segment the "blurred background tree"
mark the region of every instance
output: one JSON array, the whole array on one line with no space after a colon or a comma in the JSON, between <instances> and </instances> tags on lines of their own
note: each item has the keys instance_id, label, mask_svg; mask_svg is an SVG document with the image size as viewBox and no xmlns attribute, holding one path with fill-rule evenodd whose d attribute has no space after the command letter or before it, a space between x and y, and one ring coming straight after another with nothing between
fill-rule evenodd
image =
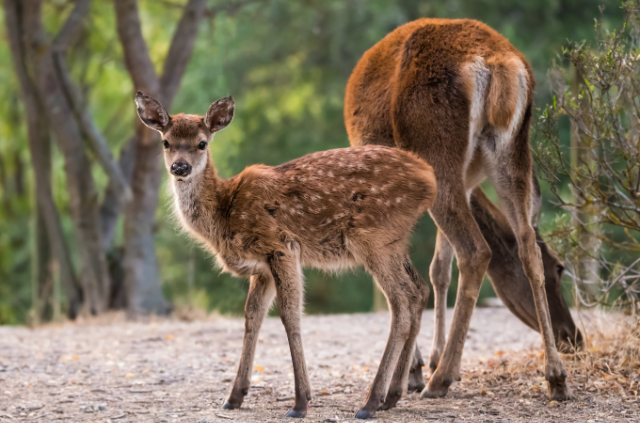
<instances>
[{"instance_id":1,"label":"blurred background tree","mask_svg":"<svg viewBox=\"0 0 640 423\"><path fill-rule=\"evenodd\" d=\"M0 42L1 81L0 124L0 323L19 323L31 319L48 319L62 312L72 316L83 303L86 310L100 312L110 307L127 307L131 313L167 312L172 304L236 313L242 310L247 284L213 270L212 259L177 230L165 186L156 136L135 125L134 88L142 88L169 103L172 112L204 113L213 100L232 93L238 104L234 124L217 136L211 152L223 176L229 176L254 163L277 164L310 152L348 145L342 114L344 90L348 76L362 53L398 26L420 17L473 18L483 21L502 33L532 62L538 80L537 103L544 104L551 100L545 74L566 40L593 40L593 20L603 2L607 6L600 23L605 27L619 27L624 17L618 1L576 0L495 1L349 0L129 0L51 0L35 1L5 0L3 15L6 29ZM372 281L361 271L336 277L311 270L307 272L306 311L311 313L371 311L373 300ZM419 271L427 280L435 236L434 225L426 215L414 233L411 255ZM545 203L542 225L553 221L560 209ZM569 143L568 123L559 126L560 142ZM132 182L133 199L127 203L128 196L121 179ZM77 163L83 178L75 176L72 163ZM493 295L487 284L480 295ZM454 302L455 285L448 301ZM34 98L31 106L24 92Z\"/></svg>"}]
</instances>

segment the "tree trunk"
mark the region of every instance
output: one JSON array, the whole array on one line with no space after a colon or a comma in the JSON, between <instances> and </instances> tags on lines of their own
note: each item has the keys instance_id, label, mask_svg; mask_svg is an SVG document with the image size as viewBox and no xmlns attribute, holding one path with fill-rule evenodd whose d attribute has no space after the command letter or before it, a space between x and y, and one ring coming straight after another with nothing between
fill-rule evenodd
<instances>
[{"instance_id":1,"label":"tree trunk","mask_svg":"<svg viewBox=\"0 0 640 423\"><path fill-rule=\"evenodd\" d=\"M124 268L128 310L130 315L150 313L164 314L170 310L170 306L164 298L159 281L154 239L155 215L158 203L162 169L159 157L161 152L159 135L137 121L136 126L136 152L131 186L134 198L125 213L125 247ZM118 33L123 49L126 65L136 90L141 90L158 99L169 109L192 52L198 29L207 0L190 0L186 6L173 38L165 63L162 78L158 78L149 56L147 45L142 35L137 3L135 0L114 0Z\"/></svg>"},{"instance_id":2,"label":"tree trunk","mask_svg":"<svg viewBox=\"0 0 640 423\"><path fill-rule=\"evenodd\" d=\"M576 233L576 240L580 248L580 256L575 258L575 276L579 284L592 299L598 298L601 293L599 274L599 264L597 258L599 244L597 236L598 226L595 222L594 214L575 208L572 213L572 218ZM571 169L577 173L580 168L595 166L589 147L581 137L580 130L576 123L571 121ZM573 70L572 93L577 100L581 90L585 88L581 81L582 80L576 67L572 65ZM580 205L584 202L578 191L585 187L579 185L574 191L574 203ZM586 179L575 174L575 180L577 184L587 184ZM586 96L583 100L583 107L588 100ZM588 119L584 120L588 125Z\"/></svg>"},{"instance_id":3,"label":"tree trunk","mask_svg":"<svg viewBox=\"0 0 640 423\"><path fill-rule=\"evenodd\" d=\"M124 260L125 282L127 297L127 307L130 314L134 315L150 313L165 314L170 311L170 305L164 298L159 281L154 238L155 215L159 197L159 189L161 178L161 169L159 157L161 153L159 137L149 130L138 125L137 131L136 160L132 181L133 200L126 212L124 231L125 235L125 255Z\"/></svg>"},{"instance_id":4,"label":"tree trunk","mask_svg":"<svg viewBox=\"0 0 640 423\"><path fill-rule=\"evenodd\" d=\"M35 77L35 83L52 129L65 160L65 166L71 210L77 243L82 264L81 281L88 311L94 315L105 311L108 299L109 282L105 255L102 249L98 216L98 197L91 171L91 164L85 151L81 131L76 120L73 119L74 114L55 65L54 52L43 26L41 12L41 1L33 0L25 4L24 13L23 28L28 29L25 34L28 48L27 56L30 60ZM83 0L76 5L88 3Z\"/></svg>"},{"instance_id":5,"label":"tree trunk","mask_svg":"<svg viewBox=\"0 0 640 423\"><path fill-rule=\"evenodd\" d=\"M59 264L62 282L68 303L67 313L70 318L75 318L81 303L81 293L77 283L69 252L51 190L49 125L38 96L36 88L27 71L24 26L22 3L18 0L5 0L5 20L10 48L16 73L20 86L21 94L25 107L28 135L32 166L35 174L36 196L37 208L45 223L48 239Z\"/></svg>"},{"instance_id":6,"label":"tree trunk","mask_svg":"<svg viewBox=\"0 0 640 423\"><path fill-rule=\"evenodd\" d=\"M100 210L101 233L103 245L103 250L108 254L111 249L113 243L117 221L123 205L119 199L118 187L116 182L110 180L106 188L104 198ZM119 160L119 167L126 180L128 185L131 186L133 170L135 164L136 142L136 136L129 139L121 149Z\"/></svg>"}]
</instances>

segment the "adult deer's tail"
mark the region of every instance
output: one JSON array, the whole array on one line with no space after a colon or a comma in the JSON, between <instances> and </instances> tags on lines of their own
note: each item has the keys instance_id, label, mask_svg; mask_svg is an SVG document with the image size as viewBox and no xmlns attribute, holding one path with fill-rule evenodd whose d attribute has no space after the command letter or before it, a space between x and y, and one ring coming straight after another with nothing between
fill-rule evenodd
<instances>
[{"instance_id":1,"label":"adult deer's tail","mask_svg":"<svg viewBox=\"0 0 640 423\"><path fill-rule=\"evenodd\" d=\"M517 108L519 89L520 89L519 74L523 66L521 61L517 57L509 56L494 56L486 60L486 64L489 69L491 78L487 100L487 115L488 121L495 129L507 129L510 125Z\"/></svg>"}]
</instances>

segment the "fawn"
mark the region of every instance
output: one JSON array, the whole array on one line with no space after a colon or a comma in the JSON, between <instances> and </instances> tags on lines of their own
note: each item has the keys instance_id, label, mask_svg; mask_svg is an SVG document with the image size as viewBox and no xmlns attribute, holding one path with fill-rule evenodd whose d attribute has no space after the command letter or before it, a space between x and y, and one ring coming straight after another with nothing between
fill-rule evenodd
<instances>
[{"instance_id":1,"label":"fawn","mask_svg":"<svg viewBox=\"0 0 640 423\"><path fill-rule=\"evenodd\" d=\"M523 303L522 310L534 308L545 349L545 372L550 399L566 400L572 397L566 373L556 348L545 286L545 269L533 224L533 211L539 207L529 143L529 131L535 82L532 70L525 57L499 33L479 21L424 18L408 23L396 29L366 52L356 66L347 84L344 113L351 146L384 145L413 151L432 165L438 182L438 196L430 213L438 227L436 250L430 269L431 281L434 287L436 316L435 334L429 361L433 373L422 393L423 398L445 396L452 381L460 379L460 364L462 351L482 280L492 261L492 249L478 225L469 202L473 189L486 179L490 179L498 194L502 209L517 241L518 255L524 273L530 284L534 307L528 297L512 298ZM445 343L445 309L454 253L460 270L458 293L449 336ZM572 322L565 326L571 331L568 338L578 337ZM552 298L561 297L557 291Z\"/></svg>"},{"instance_id":2,"label":"fawn","mask_svg":"<svg viewBox=\"0 0 640 423\"><path fill-rule=\"evenodd\" d=\"M384 409L386 401L395 405L407 383L414 347L429 289L412 265L408 255L408 245L411 231L420 216L432 206L436 197L436 182L431 166L415 155L397 149L379 146L337 149L307 155L276 167L256 165L247 168L237 176L225 180L218 176L207 147L214 134L227 126L233 118L234 104L232 97L219 99L211 105L205 116L179 114L171 116L155 99L138 92L135 97L138 114L143 123L162 134L165 164L171 176L176 213L185 229L212 252L223 269L237 276L250 277L250 286L246 302L244 343L237 375L224 409L239 408L249 388L252 365L259 329L275 296L289 343L295 377L295 403L285 417L305 417L311 393L302 346L300 324L303 300L303 280L302 267L309 266L327 270L338 270L362 264L386 295L392 315L389 338L376 376L364 407L357 412L356 418L370 418L381 405Z\"/></svg>"}]
</instances>

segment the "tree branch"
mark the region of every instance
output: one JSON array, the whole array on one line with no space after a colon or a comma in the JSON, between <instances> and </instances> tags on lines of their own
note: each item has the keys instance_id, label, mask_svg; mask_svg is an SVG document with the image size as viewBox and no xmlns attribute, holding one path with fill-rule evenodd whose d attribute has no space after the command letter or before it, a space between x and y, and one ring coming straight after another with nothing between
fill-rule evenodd
<instances>
[{"instance_id":1,"label":"tree branch","mask_svg":"<svg viewBox=\"0 0 640 423\"><path fill-rule=\"evenodd\" d=\"M56 67L61 83L63 89L74 112L76 119L90 146L109 179L114 181L119 200L123 203L129 202L132 196L128 181L115 160L110 150L106 140L94 122L86 107L82 107L79 95L70 78L69 72L61 53L54 52L54 59Z\"/></svg>"},{"instance_id":2,"label":"tree branch","mask_svg":"<svg viewBox=\"0 0 640 423\"><path fill-rule=\"evenodd\" d=\"M202 18L207 4L207 0L189 0L188 4L184 7L183 13L173 37L167 56L164 62L164 67L160 83L163 101L167 103L165 107L169 107L178 89L181 80L185 72L188 63L191 56L199 28L199 24Z\"/></svg>"},{"instance_id":3,"label":"tree branch","mask_svg":"<svg viewBox=\"0 0 640 423\"><path fill-rule=\"evenodd\" d=\"M114 3L116 15L117 29L118 35L123 49L125 64L133 81L135 89L144 91L144 92L157 98L160 97L160 89L159 81L149 54L148 48L142 34L137 2L136 0L115 0Z\"/></svg>"},{"instance_id":4,"label":"tree branch","mask_svg":"<svg viewBox=\"0 0 640 423\"><path fill-rule=\"evenodd\" d=\"M77 37L85 18L89 11L92 0L77 0L76 4L55 39L53 45L55 51L65 51Z\"/></svg>"}]
</instances>

